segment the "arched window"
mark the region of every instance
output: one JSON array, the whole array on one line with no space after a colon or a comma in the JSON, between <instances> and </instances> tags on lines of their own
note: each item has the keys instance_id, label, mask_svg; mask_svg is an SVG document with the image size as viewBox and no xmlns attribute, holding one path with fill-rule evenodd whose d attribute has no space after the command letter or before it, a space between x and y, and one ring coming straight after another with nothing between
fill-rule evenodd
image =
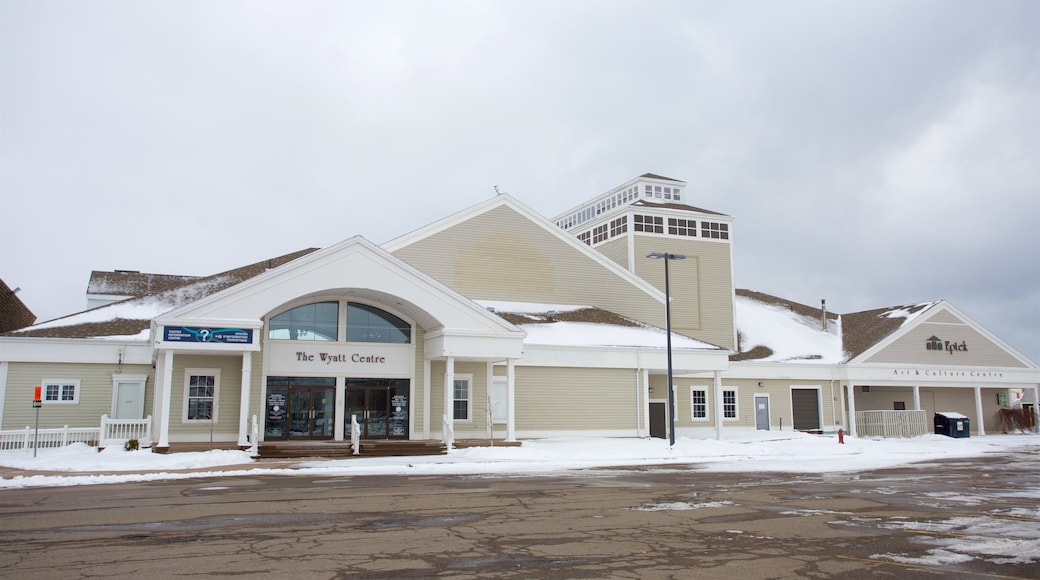
<instances>
[{"instance_id":1,"label":"arched window","mask_svg":"<svg viewBox=\"0 0 1040 580\"><path fill-rule=\"evenodd\" d=\"M372 306L355 303L348 303L347 310L347 342L410 343L411 329L409 324L395 315Z\"/></svg>"},{"instance_id":2,"label":"arched window","mask_svg":"<svg viewBox=\"0 0 1040 580\"><path fill-rule=\"evenodd\" d=\"M274 316L270 321L268 339L320 341L338 341L338 334L339 306L338 302L323 302L300 306Z\"/></svg>"}]
</instances>

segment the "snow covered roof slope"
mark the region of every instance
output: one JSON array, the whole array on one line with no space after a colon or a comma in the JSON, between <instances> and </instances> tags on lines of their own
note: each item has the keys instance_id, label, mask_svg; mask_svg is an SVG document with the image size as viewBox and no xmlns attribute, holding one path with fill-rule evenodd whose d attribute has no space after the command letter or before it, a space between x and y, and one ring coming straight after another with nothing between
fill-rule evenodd
<instances>
[{"instance_id":1,"label":"snow covered roof slope","mask_svg":"<svg viewBox=\"0 0 1040 580\"><path fill-rule=\"evenodd\" d=\"M483 306L490 309L503 318L518 326L526 332L525 344L555 346L588 346L646 348L665 348L667 341L665 330L638 322L611 312L590 306L542 304L494 301L477 301ZM673 333L672 340L673 349L705 350L720 351L721 347Z\"/></svg>"},{"instance_id":2,"label":"snow covered roof slope","mask_svg":"<svg viewBox=\"0 0 1040 580\"><path fill-rule=\"evenodd\" d=\"M151 295L128 299L41 323L7 334L13 336L60 338L88 338L139 337L146 340L152 319L163 313L240 283L273 268L315 251L313 247L206 277L191 279L181 285Z\"/></svg>"},{"instance_id":3,"label":"snow covered roof slope","mask_svg":"<svg viewBox=\"0 0 1040 580\"><path fill-rule=\"evenodd\" d=\"M735 293L734 300L738 333L738 353L729 357L733 361L794 362L836 364L845 361L841 336L841 319L835 315L827 313L827 330L823 329L823 311L762 293L739 289Z\"/></svg>"}]
</instances>

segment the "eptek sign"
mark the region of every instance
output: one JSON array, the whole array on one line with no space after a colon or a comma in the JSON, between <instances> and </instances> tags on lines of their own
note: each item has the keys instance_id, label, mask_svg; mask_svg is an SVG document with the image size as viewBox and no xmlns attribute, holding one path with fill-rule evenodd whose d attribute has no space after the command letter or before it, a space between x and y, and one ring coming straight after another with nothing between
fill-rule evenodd
<instances>
[{"instance_id":1,"label":"eptek sign","mask_svg":"<svg viewBox=\"0 0 1040 580\"><path fill-rule=\"evenodd\" d=\"M968 348L965 341L962 340L960 343L955 342L945 341L933 335L926 340L926 350L935 351L945 351L951 354L955 352L967 352Z\"/></svg>"}]
</instances>

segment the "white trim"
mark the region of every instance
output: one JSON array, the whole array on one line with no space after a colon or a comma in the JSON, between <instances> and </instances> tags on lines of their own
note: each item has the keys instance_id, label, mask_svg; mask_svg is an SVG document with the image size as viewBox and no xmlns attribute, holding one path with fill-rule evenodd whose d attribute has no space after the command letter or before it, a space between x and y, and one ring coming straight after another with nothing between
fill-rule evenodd
<instances>
[{"instance_id":1,"label":"white trim","mask_svg":"<svg viewBox=\"0 0 1040 580\"><path fill-rule=\"evenodd\" d=\"M473 374L454 374L451 391L452 397L451 407L452 411L452 420L456 423L473 423L473 412L474 386ZM459 400L455 398L455 390L454 383L460 381L465 381L467 386L467 419L456 419L454 416L455 402Z\"/></svg>"},{"instance_id":2,"label":"white trim","mask_svg":"<svg viewBox=\"0 0 1040 580\"><path fill-rule=\"evenodd\" d=\"M739 391L737 386L722 386L720 393L720 399L719 404L722 422L734 422L739 421L740 417L739 408ZM734 394L734 417L727 417L725 413L725 392L732 391Z\"/></svg>"},{"instance_id":3,"label":"white trim","mask_svg":"<svg viewBox=\"0 0 1040 580\"><path fill-rule=\"evenodd\" d=\"M709 395L710 389L707 387L695 385L690 385L691 421L695 423L710 422L712 415L710 411L710 399ZM699 392L703 393L704 399L704 417L696 417L694 414L694 399L693 401L694 392Z\"/></svg>"},{"instance_id":4,"label":"white trim","mask_svg":"<svg viewBox=\"0 0 1040 580\"><path fill-rule=\"evenodd\" d=\"M794 415L795 411L794 407L793 390L816 390L816 402L818 418L819 429L824 431L824 426L822 392L822 385L789 385L789 397L791 401L791 423L792 429L795 429L794 420Z\"/></svg>"},{"instance_id":5,"label":"white trim","mask_svg":"<svg viewBox=\"0 0 1040 580\"><path fill-rule=\"evenodd\" d=\"M218 413L219 409L220 373L220 368L186 368L184 371L184 379L182 399L182 406L181 421L183 424L200 425L207 425L211 423L215 424L219 423ZM207 419L190 419L187 417L188 411L189 391L190 379L194 376L201 376L199 377L212 376L214 379L214 386L212 400L212 417Z\"/></svg>"},{"instance_id":6,"label":"white trim","mask_svg":"<svg viewBox=\"0 0 1040 580\"><path fill-rule=\"evenodd\" d=\"M81 383L81 379L43 379L40 384L42 388L42 403L47 406L54 405L78 405L80 397ZM47 387L51 385L58 386L57 399L53 400L48 400L47 395ZM63 391L65 386L73 386L73 400L62 400Z\"/></svg>"}]
</instances>

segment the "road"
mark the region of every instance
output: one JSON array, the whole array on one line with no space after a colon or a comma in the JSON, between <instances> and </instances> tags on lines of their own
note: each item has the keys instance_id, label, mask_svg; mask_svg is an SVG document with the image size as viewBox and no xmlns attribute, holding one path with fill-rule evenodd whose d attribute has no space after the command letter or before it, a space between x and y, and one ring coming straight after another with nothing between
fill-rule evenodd
<instances>
[{"instance_id":1,"label":"road","mask_svg":"<svg viewBox=\"0 0 1040 580\"><path fill-rule=\"evenodd\" d=\"M408 578L436 576L458 578L1040 578L1040 456L1034 455L951 461L860 473L805 475L766 473L716 474L676 466L586 470L537 476L243 476L88 486L0 490L0 577L11 578L234 576L257 578Z\"/></svg>"}]
</instances>

